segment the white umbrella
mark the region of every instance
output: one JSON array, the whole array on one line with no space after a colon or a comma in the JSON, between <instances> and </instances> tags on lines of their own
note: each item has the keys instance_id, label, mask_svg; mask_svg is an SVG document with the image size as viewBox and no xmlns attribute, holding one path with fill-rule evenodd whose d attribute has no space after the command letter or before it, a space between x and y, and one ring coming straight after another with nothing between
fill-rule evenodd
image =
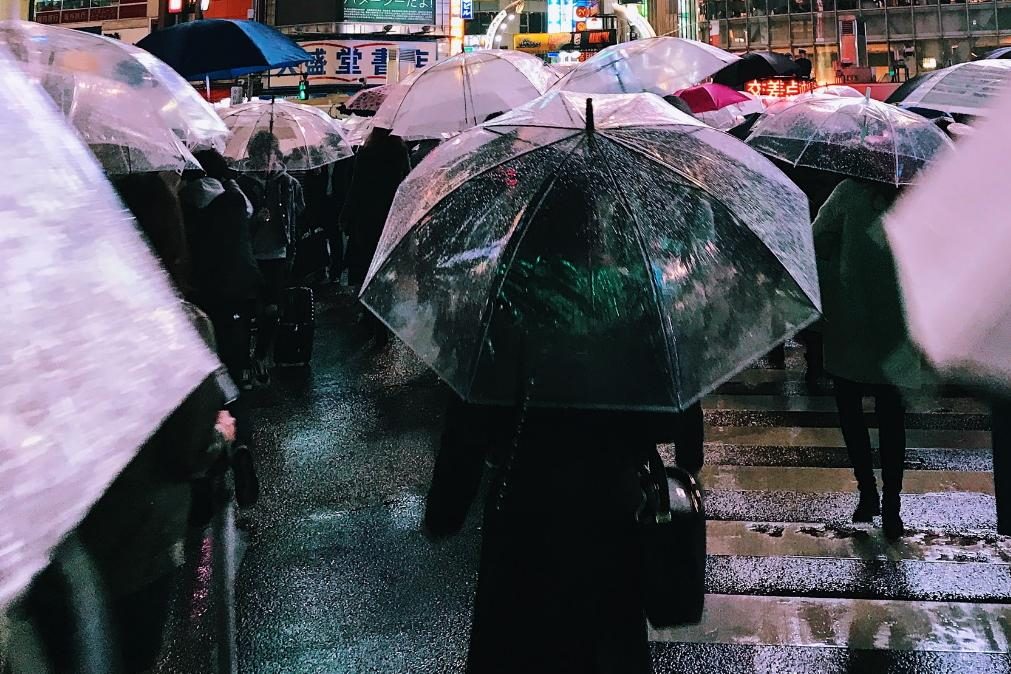
<instances>
[{"instance_id":1,"label":"white umbrella","mask_svg":"<svg viewBox=\"0 0 1011 674\"><path fill-rule=\"evenodd\" d=\"M198 167L186 146L206 145L221 148L228 131L211 108L192 87L166 65L143 50L110 38L69 29L21 21L2 21L0 25L0 43L6 45L24 74L40 84L99 157L108 174L117 174L158 170L176 170Z\"/></svg>"},{"instance_id":2,"label":"white umbrella","mask_svg":"<svg viewBox=\"0 0 1011 674\"><path fill-rule=\"evenodd\" d=\"M281 100L256 100L221 110L221 117L232 133L224 153L241 170L260 168L248 164L250 140L261 131L272 133L277 140L285 167L290 170L307 170L330 164L353 155L351 147L343 137L339 124L325 112L312 106L297 104Z\"/></svg>"},{"instance_id":3,"label":"white umbrella","mask_svg":"<svg viewBox=\"0 0 1011 674\"><path fill-rule=\"evenodd\" d=\"M373 126L392 130L393 134L409 140L446 138L481 123L490 115L509 111L541 96L557 81L557 76L538 58L521 52L506 50L488 50L458 54L416 72L390 89L373 119Z\"/></svg>"},{"instance_id":4,"label":"white umbrella","mask_svg":"<svg viewBox=\"0 0 1011 674\"><path fill-rule=\"evenodd\" d=\"M698 84L740 58L716 47L698 41L671 37L655 37L620 44L608 47L573 69L554 86L557 90L587 93L652 93L662 96Z\"/></svg>"},{"instance_id":5,"label":"white umbrella","mask_svg":"<svg viewBox=\"0 0 1011 674\"><path fill-rule=\"evenodd\" d=\"M0 85L6 101L0 109L0 152L7 174L0 186L0 294L4 299L4 328L0 332L0 478L0 611L47 565L50 551L81 519L150 435L217 363L188 322L166 276L85 146L59 115L46 95L27 79L0 46Z\"/></svg>"},{"instance_id":6,"label":"white umbrella","mask_svg":"<svg viewBox=\"0 0 1011 674\"><path fill-rule=\"evenodd\" d=\"M744 122L748 115L759 114L763 113L766 108L760 98L745 94L749 100L728 105L716 110L695 113L696 117L708 125L721 130L728 130Z\"/></svg>"},{"instance_id":7,"label":"white umbrella","mask_svg":"<svg viewBox=\"0 0 1011 674\"><path fill-rule=\"evenodd\" d=\"M955 65L922 75L902 86L888 101L909 108L917 108L972 115L986 115L992 103L992 98L1000 94L1011 82L1011 60L980 60Z\"/></svg>"},{"instance_id":8,"label":"white umbrella","mask_svg":"<svg viewBox=\"0 0 1011 674\"><path fill-rule=\"evenodd\" d=\"M1007 389L1011 387L1011 267L1006 259L1011 246L1006 174L1007 157L1011 154L1011 89L988 112L989 118L939 163L901 200L886 222L886 230L897 264L911 336L935 367L947 374L966 379L974 383L985 382Z\"/></svg>"}]
</instances>

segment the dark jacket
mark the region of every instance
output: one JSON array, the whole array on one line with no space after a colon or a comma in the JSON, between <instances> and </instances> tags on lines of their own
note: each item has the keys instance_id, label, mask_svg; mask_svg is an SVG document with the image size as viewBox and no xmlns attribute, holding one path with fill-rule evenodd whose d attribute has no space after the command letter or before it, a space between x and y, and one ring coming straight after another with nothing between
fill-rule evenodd
<instances>
[{"instance_id":1,"label":"dark jacket","mask_svg":"<svg viewBox=\"0 0 1011 674\"><path fill-rule=\"evenodd\" d=\"M425 520L429 529L443 534L463 520L453 509L475 493L474 479L480 477L482 459L489 447L500 465L493 480L483 525L480 569L474 609L467 672L471 674L641 674L652 672L641 590L639 549L633 516L640 500L637 471L658 442L670 441L679 423L676 415L635 413L528 410L515 454L508 460L517 416L514 409L482 407L453 402L448 410L446 432L436 467Z\"/></svg>"},{"instance_id":2,"label":"dark jacket","mask_svg":"<svg viewBox=\"0 0 1011 674\"><path fill-rule=\"evenodd\" d=\"M263 282L252 251L249 221L252 209L251 205L234 181L228 180L223 183L213 178L205 177L188 183L180 190L197 298L205 309L254 298Z\"/></svg>"},{"instance_id":3,"label":"dark jacket","mask_svg":"<svg viewBox=\"0 0 1011 674\"><path fill-rule=\"evenodd\" d=\"M359 285L363 281L374 255L398 188L411 170L411 166L406 145L398 137L389 137L378 141L371 141L363 146L356 157L351 185L341 216L342 227L349 236L349 249L347 255L350 284Z\"/></svg>"},{"instance_id":4,"label":"dark jacket","mask_svg":"<svg viewBox=\"0 0 1011 674\"><path fill-rule=\"evenodd\" d=\"M294 255L293 244L299 238L298 227L299 217L306 208L301 184L284 170L270 172L252 172L239 174L238 185L251 202L253 209L250 224L253 252L256 259L276 259Z\"/></svg>"}]
</instances>

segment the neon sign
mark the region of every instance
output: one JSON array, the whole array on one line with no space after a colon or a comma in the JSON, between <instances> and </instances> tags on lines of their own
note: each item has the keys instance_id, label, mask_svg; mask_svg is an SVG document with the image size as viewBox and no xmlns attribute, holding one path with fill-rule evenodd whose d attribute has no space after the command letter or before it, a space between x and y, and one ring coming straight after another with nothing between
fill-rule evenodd
<instances>
[{"instance_id":1,"label":"neon sign","mask_svg":"<svg viewBox=\"0 0 1011 674\"><path fill-rule=\"evenodd\" d=\"M777 77L750 81L746 83L745 89L748 93L758 96L764 96L784 98L810 92L814 89L816 83L812 80L789 77Z\"/></svg>"}]
</instances>

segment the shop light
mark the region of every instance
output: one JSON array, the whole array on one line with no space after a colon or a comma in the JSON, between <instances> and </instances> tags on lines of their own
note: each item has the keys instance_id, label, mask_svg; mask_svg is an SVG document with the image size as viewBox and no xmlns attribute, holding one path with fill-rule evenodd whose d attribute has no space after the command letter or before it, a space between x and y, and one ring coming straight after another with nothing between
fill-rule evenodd
<instances>
[{"instance_id":1,"label":"shop light","mask_svg":"<svg viewBox=\"0 0 1011 674\"><path fill-rule=\"evenodd\" d=\"M210 0L200 0L200 8L202 12L207 12L210 6Z\"/></svg>"},{"instance_id":2,"label":"shop light","mask_svg":"<svg viewBox=\"0 0 1011 674\"><path fill-rule=\"evenodd\" d=\"M168 0L168 13L173 14L177 14L182 12L183 2L182 0Z\"/></svg>"}]
</instances>

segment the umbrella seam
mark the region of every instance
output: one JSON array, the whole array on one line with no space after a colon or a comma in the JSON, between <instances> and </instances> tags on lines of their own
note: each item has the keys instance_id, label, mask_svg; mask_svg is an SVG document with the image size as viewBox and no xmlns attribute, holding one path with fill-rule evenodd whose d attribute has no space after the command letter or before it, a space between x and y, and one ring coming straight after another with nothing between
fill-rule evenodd
<instances>
[{"instance_id":1,"label":"umbrella seam","mask_svg":"<svg viewBox=\"0 0 1011 674\"><path fill-rule=\"evenodd\" d=\"M680 360L677 355L677 345L675 337L667 329L659 290L642 235L639 229L639 223L635 211L629 203L619 182L607 162L602 162L612 182L616 193L628 211L633 223L631 230L636 239L645 269L648 276L662 336L664 337L664 348L672 381L671 391L679 409L682 404L679 385L681 378ZM630 147L605 134L601 133L601 137L621 147ZM680 172L668 167L668 168L680 176ZM641 152L636 153L649 159Z\"/></svg>"}]
</instances>

